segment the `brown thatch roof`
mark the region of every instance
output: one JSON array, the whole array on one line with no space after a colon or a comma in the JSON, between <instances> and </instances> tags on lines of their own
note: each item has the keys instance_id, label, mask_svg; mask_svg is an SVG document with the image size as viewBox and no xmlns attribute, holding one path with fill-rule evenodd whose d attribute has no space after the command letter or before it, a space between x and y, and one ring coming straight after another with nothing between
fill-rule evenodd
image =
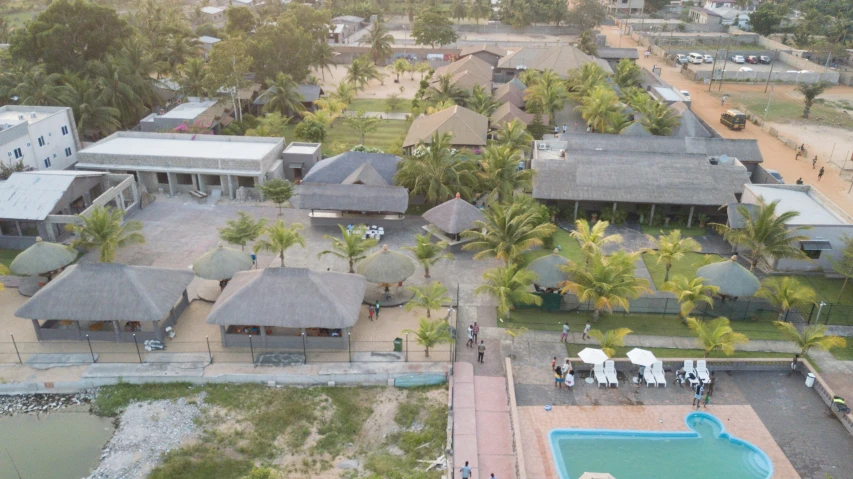
<instances>
[{"instance_id":1,"label":"brown thatch roof","mask_svg":"<svg viewBox=\"0 0 853 479\"><path fill-rule=\"evenodd\" d=\"M92 321L156 321L165 318L178 301L194 277L191 271L107 263L81 263L69 267L39 291L14 314L20 318Z\"/></svg>"},{"instance_id":2,"label":"brown thatch roof","mask_svg":"<svg viewBox=\"0 0 853 479\"><path fill-rule=\"evenodd\" d=\"M443 231L450 234L457 234L473 228L475 221L483 221L484 217L480 210L460 197L461 196L457 193L456 197L429 210L422 215L424 219L435 225Z\"/></svg>"},{"instance_id":3,"label":"brown thatch roof","mask_svg":"<svg viewBox=\"0 0 853 479\"><path fill-rule=\"evenodd\" d=\"M201 278L211 280L230 280L237 272L251 269L254 264L250 255L240 250L226 247L220 244L217 248L206 253L193 263L192 269L195 274Z\"/></svg>"},{"instance_id":4,"label":"brown thatch roof","mask_svg":"<svg viewBox=\"0 0 853 479\"><path fill-rule=\"evenodd\" d=\"M412 259L401 253L390 250L386 244L378 251L369 255L359 262L356 268L357 273L363 275L369 282L376 283L385 283L389 284L398 283L404 281L414 273L415 269L415 265Z\"/></svg>"},{"instance_id":5,"label":"brown thatch roof","mask_svg":"<svg viewBox=\"0 0 853 479\"><path fill-rule=\"evenodd\" d=\"M57 270L70 264L77 258L78 252L71 247L55 243L45 242L38 236L35 243L17 255L10 265L10 269L14 274L26 276L37 275Z\"/></svg>"},{"instance_id":6,"label":"brown thatch roof","mask_svg":"<svg viewBox=\"0 0 853 479\"><path fill-rule=\"evenodd\" d=\"M489 53L498 57L504 57L507 53L506 49L504 49L496 45L487 44L487 43L480 44L469 46L462 48L460 53L460 57L465 57L476 53L483 52Z\"/></svg>"},{"instance_id":7,"label":"brown thatch roof","mask_svg":"<svg viewBox=\"0 0 853 479\"><path fill-rule=\"evenodd\" d=\"M540 257L530 263L527 267L527 269L536 273L538 278L534 283L544 288L555 288L562 282L568 280L568 274L561 270L559 266L569 265L568 259L558 254L557 249L551 254Z\"/></svg>"},{"instance_id":8,"label":"brown thatch roof","mask_svg":"<svg viewBox=\"0 0 853 479\"><path fill-rule=\"evenodd\" d=\"M302 268L268 268L260 270L243 271L236 274L217 300L207 318L206 323L221 325L249 325L294 328L344 328L353 326L358 320L366 288L366 279L361 275L332 272L317 272Z\"/></svg>"},{"instance_id":9,"label":"brown thatch roof","mask_svg":"<svg viewBox=\"0 0 853 479\"><path fill-rule=\"evenodd\" d=\"M510 102L506 102L495 110L490 119L490 125L491 129L499 129L502 124L511 122L514 120L518 120L528 126L533 121L534 115L523 111L512 103ZM543 124L548 124L549 120L548 115L543 115L542 120Z\"/></svg>"},{"instance_id":10,"label":"brown thatch roof","mask_svg":"<svg viewBox=\"0 0 853 479\"><path fill-rule=\"evenodd\" d=\"M488 118L473 111L456 105L425 117L416 119L412 124L402 146L407 147L414 146L422 142L430 143L434 133L452 133L452 146L485 146L487 142L488 124Z\"/></svg>"},{"instance_id":11,"label":"brown thatch roof","mask_svg":"<svg viewBox=\"0 0 853 479\"><path fill-rule=\"evenodd\" d=\"M492 67L486 62L474 56L468 56L449 64L442 66L436 69L432 76L431 83L435 84L441 76L447 75L451 75L453 84L470 91L475 85L479 85L490 91L493 73Z\"/></svg>"},{"instance_id":12,"label":"brown thatch roof","mask_svg":"<svg viewBox=\"0 0 853 479\"><path fill-rule=\"evenodd\" d=\"M497 88L493 93L493 97L497 102L502 103L508 102L519 108L523 108L525 106L524 89L519 86L521 82L514 79L514 80L504 84Z\"/></svg>"}]
</instances>

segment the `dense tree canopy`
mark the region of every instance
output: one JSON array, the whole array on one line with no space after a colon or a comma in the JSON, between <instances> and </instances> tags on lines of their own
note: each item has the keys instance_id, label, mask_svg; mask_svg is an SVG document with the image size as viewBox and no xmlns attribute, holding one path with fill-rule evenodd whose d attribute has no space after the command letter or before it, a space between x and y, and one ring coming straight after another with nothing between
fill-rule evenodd
<instances>
[{"instance_id":1,"label":"dense tree canopy","mask_svg":"<svg viewBox=\"0 0 853 479\"><path fill-rule=\"evenodd\" d=\"M429 7L420 12L416 17L412 29L412 36L416 41L417 44L433 46L449 44L456 41L457 36L453 28L453 23L447 13L438 7Z\"/></svg>"}]
</instances>

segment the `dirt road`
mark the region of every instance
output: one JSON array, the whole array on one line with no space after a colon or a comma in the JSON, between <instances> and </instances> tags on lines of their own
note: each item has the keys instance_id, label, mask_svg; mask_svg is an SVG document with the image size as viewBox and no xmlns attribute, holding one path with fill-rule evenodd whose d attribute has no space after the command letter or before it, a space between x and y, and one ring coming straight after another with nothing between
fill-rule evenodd
<instances>
[{"instance_id":1,"label":"dirt road","mask_svg":"<svg viewBox=\"0 0 853 479\"><path fill-rule=\"evenodd\" d=\"M725 138L748 138L757 140L764 159L764 167L779 171L789 184L802 177L804 183L814 186L849 214L853 215L853 193L847 193L851 186L851 180L839 177L840 169L834 165L821 161L817 165L817 169L812 169L811 161L802 158L798 161L793 160L796 152L755 125L748 124L746 129L739 132L717 127L720 115L724 109L718 100L707 92L708 86L701 83L693 82L681 76L677 68L666 66L661 58L652 56L648 59L643 58L644 47L640 46L628 36L622 36L621 47L637 47L640 55L637 63L650 71L654 65L662 66L661 78L678 89L689 91L692 99L692 111L715 128ZM619 44L619 27L602 26L600 31L607 36L608 45L615 46ZM763 91L764 85L724 85L722 91ZM853 87L837 86L827 91L834 95L847 95L853 99ZM780 85L774 88L776 92L793 91L795 86ZM826 172L822 179L818 182L817 171L822 166L826 166ZM808 143L819 144L823 139L811 137Z\"/></svg>"}]
</instances>

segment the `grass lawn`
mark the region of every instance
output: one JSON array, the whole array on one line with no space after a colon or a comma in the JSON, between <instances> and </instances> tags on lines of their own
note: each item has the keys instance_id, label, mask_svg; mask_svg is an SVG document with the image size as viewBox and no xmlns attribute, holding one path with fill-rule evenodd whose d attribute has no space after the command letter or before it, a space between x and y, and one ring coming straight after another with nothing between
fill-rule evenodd
<instances>
[{"instance_id":1,"label":"grass lawn","mask_svg":"<svg viewBox=\"0 0 853 479\"><path fill-rule=\"evenodd\" d=\"M844 348L836 348L829 350L835 359L849 361L853 360L853 337L844 338L847 340L847 346Z\"/></svg>"},{"instance_id":2,"label":"grass lawn","mask_svg":"<svg viewBox=\"0 0 853 479\"><path fill-rule=\"evenodd\" d=\"M393 120L382 120L377 130L365 135L365 145L375 147L387 152L404 138L409 129L405 121ZM360 143L360 137L358 133L344 124L342 119L338 119L333 123L333 127L327 130L327 136L322 148L324 156L332 156L348 150ZM290 141L297 141L295 133L295 125L289 125L285 131L286 138Z\"/></svg>"},{"instance_id":3,"label":"grass lawn","mask_svg":"<svg viewBox=\"0 0 853 479\"><path fill-rule=\"evenodd\" d=\"M700 349L651 348L643 348L652 352L656 358L662 359L669 358L704 358L704 351ZM731 356L727 356L721 352L716 351L707 356L711 358L789 358L792 356L787 353L763 352L741 351L735 351ZM588 345L566 344L567 354L571 357L577 357L578 352ZM634 348L630 347L622 347L616 349L616 358L625 357L628 351Z\"/></svg>"},{"instance_id":4,"label":"grass lawn","mask_svg":"<svg viewBox=\"0 0 853 479\"><path fill-rule=\"evenodd\" d=\"M693 333L676 315L646 314L616 314L610 315L602 314L598 323L592 324L595 329L605 330L626 327L632 330L633 334L646 335L692 337ZM586 321L591 319L593 313L579 312L549 312L536 309L519 309L512 312L511 321L499 322L499 326L523 325L530 329L541 330L560 331L564 322L568 322L572 331L582 331ZM787 339L777 331L770 321L746 321L731 321L732 328L736 331L745 334L751 339L759 339L782 340Z\"/></svg>"},{"instance_id":5,"label":"grass lawn","mask_svg":"<svg viewBox=\"0 0 853 479\"><path fill-rule=\"evenodd\" d=\"M389 109L385 98L355 98L347 109L352 111L363 110L367 112L382 112L409 113L411 110L411 99L401 99L400 103L395 109Z\"/></svg>"},{"instance_id":6,"label":"grass lawn","mask_svg":"<svg viewBox=\"0 0 853 479\"><path fill-rule=\"evenodd\" d=\"M577 240L573 239L568 231L558 228L556 232L552 236L555 247L560 246L561 250L559 254L567 258L573 262L584 262L584 255ZM522 263L526 264L538 258L546 255L552 253L552 249L541 248L524 253L522 259Z\"/></svg>"},{"instance_id":7,"label":"grass lawn","mask_svg":"<svg viewBox=\"0 0 853 479\"><path fill-rule=\"evenodd\" d=\"M710 255L698 253L687 253L682 260L673 262L670 272L670 280L675 276L683 276L690 280L694 278L697 269L705 264L704 260ZM657 289L663 288L665 273L665 264L657 262L657 258L649 253L644 253L642 257ZM724 258L714 254L714 261L720 261Z\"/></svg>"},{"instance_id":8,"label":"grass lawn","mask_svg":"<svg viewBox=\"0 0 853 479\"><path fill-rule=\"evenodd\" d=\"M657 237L662 235L666 235L675 230L680 230L683 237L706 236L706 228L679 226L656 226L642 225L640 230L645 234Z\"/></svg>"},{"instance_id":9,"label":"grass lawn","mask_svg":"<svg viewBox=\"0 0 853 479\"><path fill-rule=\"evenodd\" d=\"M845 294L841 296L840 301L836 301L839 297L839 293L844 282L844 279L833 279L822 276L797 276L794 278L802 284L807 285L815 290L815 301L819 303L822 301L834 304L853 305L853 281L849 281L845 290Z\"/></svg>"},{"instance_id":10,"label":"grass lawn","mask_svg":"<svg viewBox=\"0 0 853 479\"><path fill-rule=\"evenodd\" d=\"M8 267L9 267L11 263L14 259L21 251L18 250L0 249L0 263Z\"/></svg>"},{"instance_id":11,"label":"grass lawn","mask_svg":"<svg viewBox=\"0 0 853 479\"><path fill-rule=\"evenodd\" d=\"M757 114L762 115L770 100L770 107L766 117L766 121L773 122L786 123L792 121L808 123L829 123L844 128L853 129L853 118L841 108L837 108L832 102L826 102L819 99L813 104L809 119L803 119L803 102L789 94L781 94L777 93L770 99L771 93L755 92L727 92L730 96L726 106L737 107L741 106ZM717 97L721 96L720 92L711 93Z\"/></svg>"}]
</instances>

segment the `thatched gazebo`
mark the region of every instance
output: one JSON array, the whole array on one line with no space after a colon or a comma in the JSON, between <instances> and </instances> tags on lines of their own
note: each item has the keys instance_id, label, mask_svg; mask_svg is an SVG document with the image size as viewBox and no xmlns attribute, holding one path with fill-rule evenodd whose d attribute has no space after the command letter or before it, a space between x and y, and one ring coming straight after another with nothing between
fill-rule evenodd
<instances>
[{"instance_id":1,"label":"thatched gazebo","mask_svg":"<svg viewBox=\"0 0 853 479\"><path fill-rule=\"evenodd\" d=\"M251 335L253 346L284 348L346 349L349 329L358 321L366 287L366 278L356 274L329 272L317 272L302 268L267 268L236 273L212 308L205 322L220 326L223 347L248 347Z\"/></svg>"},{"instance_id":2,"label":"thatched gazebo","mask_svg":"<svg viewBox=\"0 0 853 479\"><path fill-rule=\"evenodd\" d=\"M561 270L560 266L566 266L570 264L568 259L560 255L558 249L554 249L553 253L533 260L527 267L527 269L537 274L538 278L534 283L542 288L549 289L556 289L560 283L568 280L568 275L565 271Z\"/></svg>"},{"instance_id":3,"label":"thatched gazebo","mask_svg":"<svg viewBox=\"0 0 853 479\"><path fill-rule=\"evenodd\" d=\"M18 291L25 296L32 296L46 281L37 277L43 274L47 276L47 282L51 280L54 273L75 261L78 255L77 251L69 246L43 241L41 237L36 237L35 243L17 255L10 265L10 269L13 274L31 277L35 276L35 279L23 282Z\"/></svg>"},{"instance_id":4,"label":"thatched gazebo","mask_svg":"<svg viewBox=\"0 0 853 479\"><path fill-rule=\"evenodd\" d=\"M706 284L715 286L719 289L717 294L723 298L734 297L751 297L757 292L761 285L759 279L751 272L737 262L737 256L732 256L730 260L715 263L703 266L697 269L696 276L704 278Z\"/></svg>"},{"instance_id":5,"label":"thatched gazebo","mask_svg":"<svg viewBox=\"0 0 853 479\"><path fill-rule=\"evenodd\" d=\"M402 288L402 283L415 273L415 263L410 257L402 253L390 250L386 243L380 250L369 255L357 264L356 269L357 273L364 276L368 282L379 284L380 288L368 290L364 299L368 303L374 303L378 301L387 306L402 304L412 298L413 294ZM390 290L390 285L398 284L393 294Z\"/></svg>"},{"instance_id":6,"label":"thatched gazebo","mask_svg":"<svg viewBox=\"0 0 853 479\"><path fill-rule=\"evenodd\" d=\"M18 317L32 320L38 340L85 340L87 335L92 340L134 342L133 333L139 342L150 339L163 340L166 328L175 325L180 315L189 303L186 289L193 278L192 272L180 270L108 263L80 263L69 267L40 290L14 313Z\"/></svg>"},{"instance_id":7,"label":"thatched gazebo","mask_svg":"<svg viewBox=\"0 0 853 479\"><path fill-rule=\"evenodd\" d=\"M214 302L232 277L238 272L251 269L254 263L250 255L242 251L226 247L220 243L218 247L206 253L193 263L192 269L196 276L206 280L198 289L197 295L205 301Z\"/></svg>"},{"instance_id":8,"label":"thatched gazebo","mask_svg":"<svg viewBox=\"0 0 853 479\"><path fill-rule=\"evenodd\" d=\"M429 221L430 225L424 227L434 235L454 246L466 242L460 238L460 233L473 228L475 222L484 220L483 213L476 207L461 198L458 192L455 198L441 204L425 212L422 216L425 220ZM440 230L441 234L436 230Z\"/></svg>"}]
</instances>

